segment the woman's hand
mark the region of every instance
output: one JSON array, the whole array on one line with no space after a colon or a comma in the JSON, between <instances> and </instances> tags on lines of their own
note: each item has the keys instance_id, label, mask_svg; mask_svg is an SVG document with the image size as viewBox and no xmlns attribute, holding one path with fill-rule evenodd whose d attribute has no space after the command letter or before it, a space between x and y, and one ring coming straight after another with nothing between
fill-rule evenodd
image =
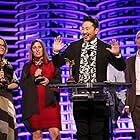
<instances>
[{"instance_id":1,"label":"woman's hand","mask_svg":"<svg viewBox=\"0 0 140 140\"><path fill-rule=\"evenodd\" d=\"M35 72L34 76L37 77L42 75L42 70L38 68Z\"/></svg>"},{"instance_id":2,"label":"woman's hand","mask_svg":"<svg viewBox=\"0 0 140 140\"><path fill-rule=\"evenodd\" d=\"M49 79L43 76L44 80L45 81L40 82L41 85L45 86L49 83Z\"/></svg>"}]
</instances>

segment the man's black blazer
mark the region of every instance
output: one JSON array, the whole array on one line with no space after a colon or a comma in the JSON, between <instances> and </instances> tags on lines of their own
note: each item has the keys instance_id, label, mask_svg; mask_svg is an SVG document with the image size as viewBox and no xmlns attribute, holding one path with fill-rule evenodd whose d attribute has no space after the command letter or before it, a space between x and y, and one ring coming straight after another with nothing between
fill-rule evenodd
<instances>
[{"instance_id":1,"label":"man's black blazer","mask_svg":"<svg viewBox=\"0 0 140 140\"><path fill-rule=\"evenodd\" d=\"M106 51L107 46L109 49L111 46L98 39L97 40L97 47L96 70L96 74L97 82L102 82L106 80L107 74L107 67L108 63L110 63L116 68L121 71L125 69L126 65L124 60L121 56L121 58L117 58L111 53L107 50ZM81 51L83 40L84 39L81 39L77 41L71 43L66 50L62 53L56 54L58 55L53 55L52 58L53 61L55 66L58 67L60 67L65 64L65 62L64 58L68 58L69 60L73 60L75 61L75 65L73 67L73 76L76 82L78 82L79 75L79 71L80 61Z\"/></svg>"}]
</instances>

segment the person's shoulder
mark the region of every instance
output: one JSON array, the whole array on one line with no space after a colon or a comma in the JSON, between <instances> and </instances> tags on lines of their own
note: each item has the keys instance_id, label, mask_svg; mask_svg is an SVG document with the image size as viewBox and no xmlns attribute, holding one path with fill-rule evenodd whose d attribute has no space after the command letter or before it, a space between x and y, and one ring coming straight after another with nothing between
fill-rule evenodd
<instances>
[{"instance_id":1,"label":"person's shoulder","mask_svg":"<svg viewBox=\"0 0 140 140\"><path fill-rule=\"evenodd\" d=\"M110 47L111 45L97 38L97 45L106 47Z\"/></svg>"},{"instance_id":2,"label":"person's shoulder","mask_svg":"<svg viewBox=\"0 0 140 140\"><path fill-rule=\"evenodd\" d=\"M25 64L24 62L23 68L26 68L30 66L32 64L30 62L26 62Z\"/></svg>"},{"instance_id":3,"label":"person's shoulder","mask_svg":"<svg viewBox=\"0 0 140 140\"><path fill-rule=\"evenodd\" d=\"M134 54L130 56L126 59L126 61L130 61L136 58L136 54Z\"/></svg>"},{"instance_id":4,"label":"person's shoulder","mask_svg":"<svg viewBox=\"0 0 140 140\"><path fill-rule=\"evenodd\" d=\"M51 60L50 59L46 65L53 68L54 70L56 68L53 61Z\"/></svg>"},{"instance_id":5,"label":"person's shoulder","mask_svg":"<svg viewBox=\"0 0 140 140\"><path fill-rule=\"evenodd\" d=\"M9 61L5 59L4 61L5 65L4 66L9 69L13 70L13 66Z\"/></svg>"},{"instance_id":6,"label":"person's shoulder","mask_svg":"<svg viewBox=\"0 0 140 140\"><path fill-rule=\"evenodd\" d=\"M26 62L25 61L24 66L30 65L32 63L28 62Z\"/></svg>"},{"instance_id":7,"label":"person's shoulder","mask_svg":"<svg viewBox=\"0 0 140 140\"><path fill-rule=\"evenodd\" d=\"M132 55L126 59L126 64L129 65L130 64L131 66L132 62L133 64L136 58L136 55Z\"/></svg>"},{"instance_id":8,"label":"person's shoulder","mask_svg":"<svg viewBox=\"0 0 140 140\"><path fill-rule=\"evenodd\" d=\"M54 67L54 64L52 60L48 60L48 61L49 62L44 65L49 65Z\"/></svg>"},{"instance_id":9,"label":"person's shoulder","mask_svg":"<svg viewBox=\"0 0 140 140\"><path fill-rule=\"evenodd\" d=\"M49 60L48 64L51 65L49 66L53 68L51 69L55 69L53 70L57 71L61 72L61 69L55 66L52 60Z\"/></svg>"},{"instance_id":10,"label":"person's shoulder","mask_svg":"<svg viewBox=\"0 0 140 140\"><path fill-rule=\"evenodd\" d=\"M83 41L83 39L78 39L80 40L76 40L70 43L70 45L79 44L77 43L82 43Z\"/></svg>"}]
</instances>

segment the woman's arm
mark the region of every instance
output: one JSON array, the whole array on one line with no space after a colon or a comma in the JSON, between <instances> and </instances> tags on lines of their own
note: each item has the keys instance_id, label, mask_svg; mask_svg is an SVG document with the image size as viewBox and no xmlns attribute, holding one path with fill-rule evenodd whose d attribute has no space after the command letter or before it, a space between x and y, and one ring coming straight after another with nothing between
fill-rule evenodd
<instances>
[{"instance_id":1,"label":"woman's arm","mask_svg":"<svg viewBox=\"0 0 140 140\"><path fill-rule=\"evenodd\" d=\"M12 89L10 90L18 88L18 84L16 83L12 83L8 85L7 88L8 89Z\"/></svg>"}]
</instances>

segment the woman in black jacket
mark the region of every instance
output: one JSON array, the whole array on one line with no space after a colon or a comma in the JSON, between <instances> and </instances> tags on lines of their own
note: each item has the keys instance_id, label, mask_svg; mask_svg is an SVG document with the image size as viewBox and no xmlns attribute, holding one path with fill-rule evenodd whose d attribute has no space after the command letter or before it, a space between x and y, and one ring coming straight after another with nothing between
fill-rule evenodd
<instances>
[{"instance_id":1,"label":"woman in black jacket","mask_svg":"<svg viewBox=\"0 0 140 140\"><path fill-rule=\"evenodd\" d=\"M56 69L53 64L51 60L50 62L46 54L44 45L42 41L38 39L36 39L31 43L30 50L30 58L29 62L25 64L23 68L20 82L21 88L23 92L22 97L22 109L23 121L26 126L33 135L33 140L41 140L42 138L42 131L48 130L51 138L53 140L59 140L60 138L59 131L61 128L60 114L59 101L59 93L55 90L49 88L47 84L54 83L59 83L61 82L61 78L59 69Z\"/></svg>"}]
</instances>

